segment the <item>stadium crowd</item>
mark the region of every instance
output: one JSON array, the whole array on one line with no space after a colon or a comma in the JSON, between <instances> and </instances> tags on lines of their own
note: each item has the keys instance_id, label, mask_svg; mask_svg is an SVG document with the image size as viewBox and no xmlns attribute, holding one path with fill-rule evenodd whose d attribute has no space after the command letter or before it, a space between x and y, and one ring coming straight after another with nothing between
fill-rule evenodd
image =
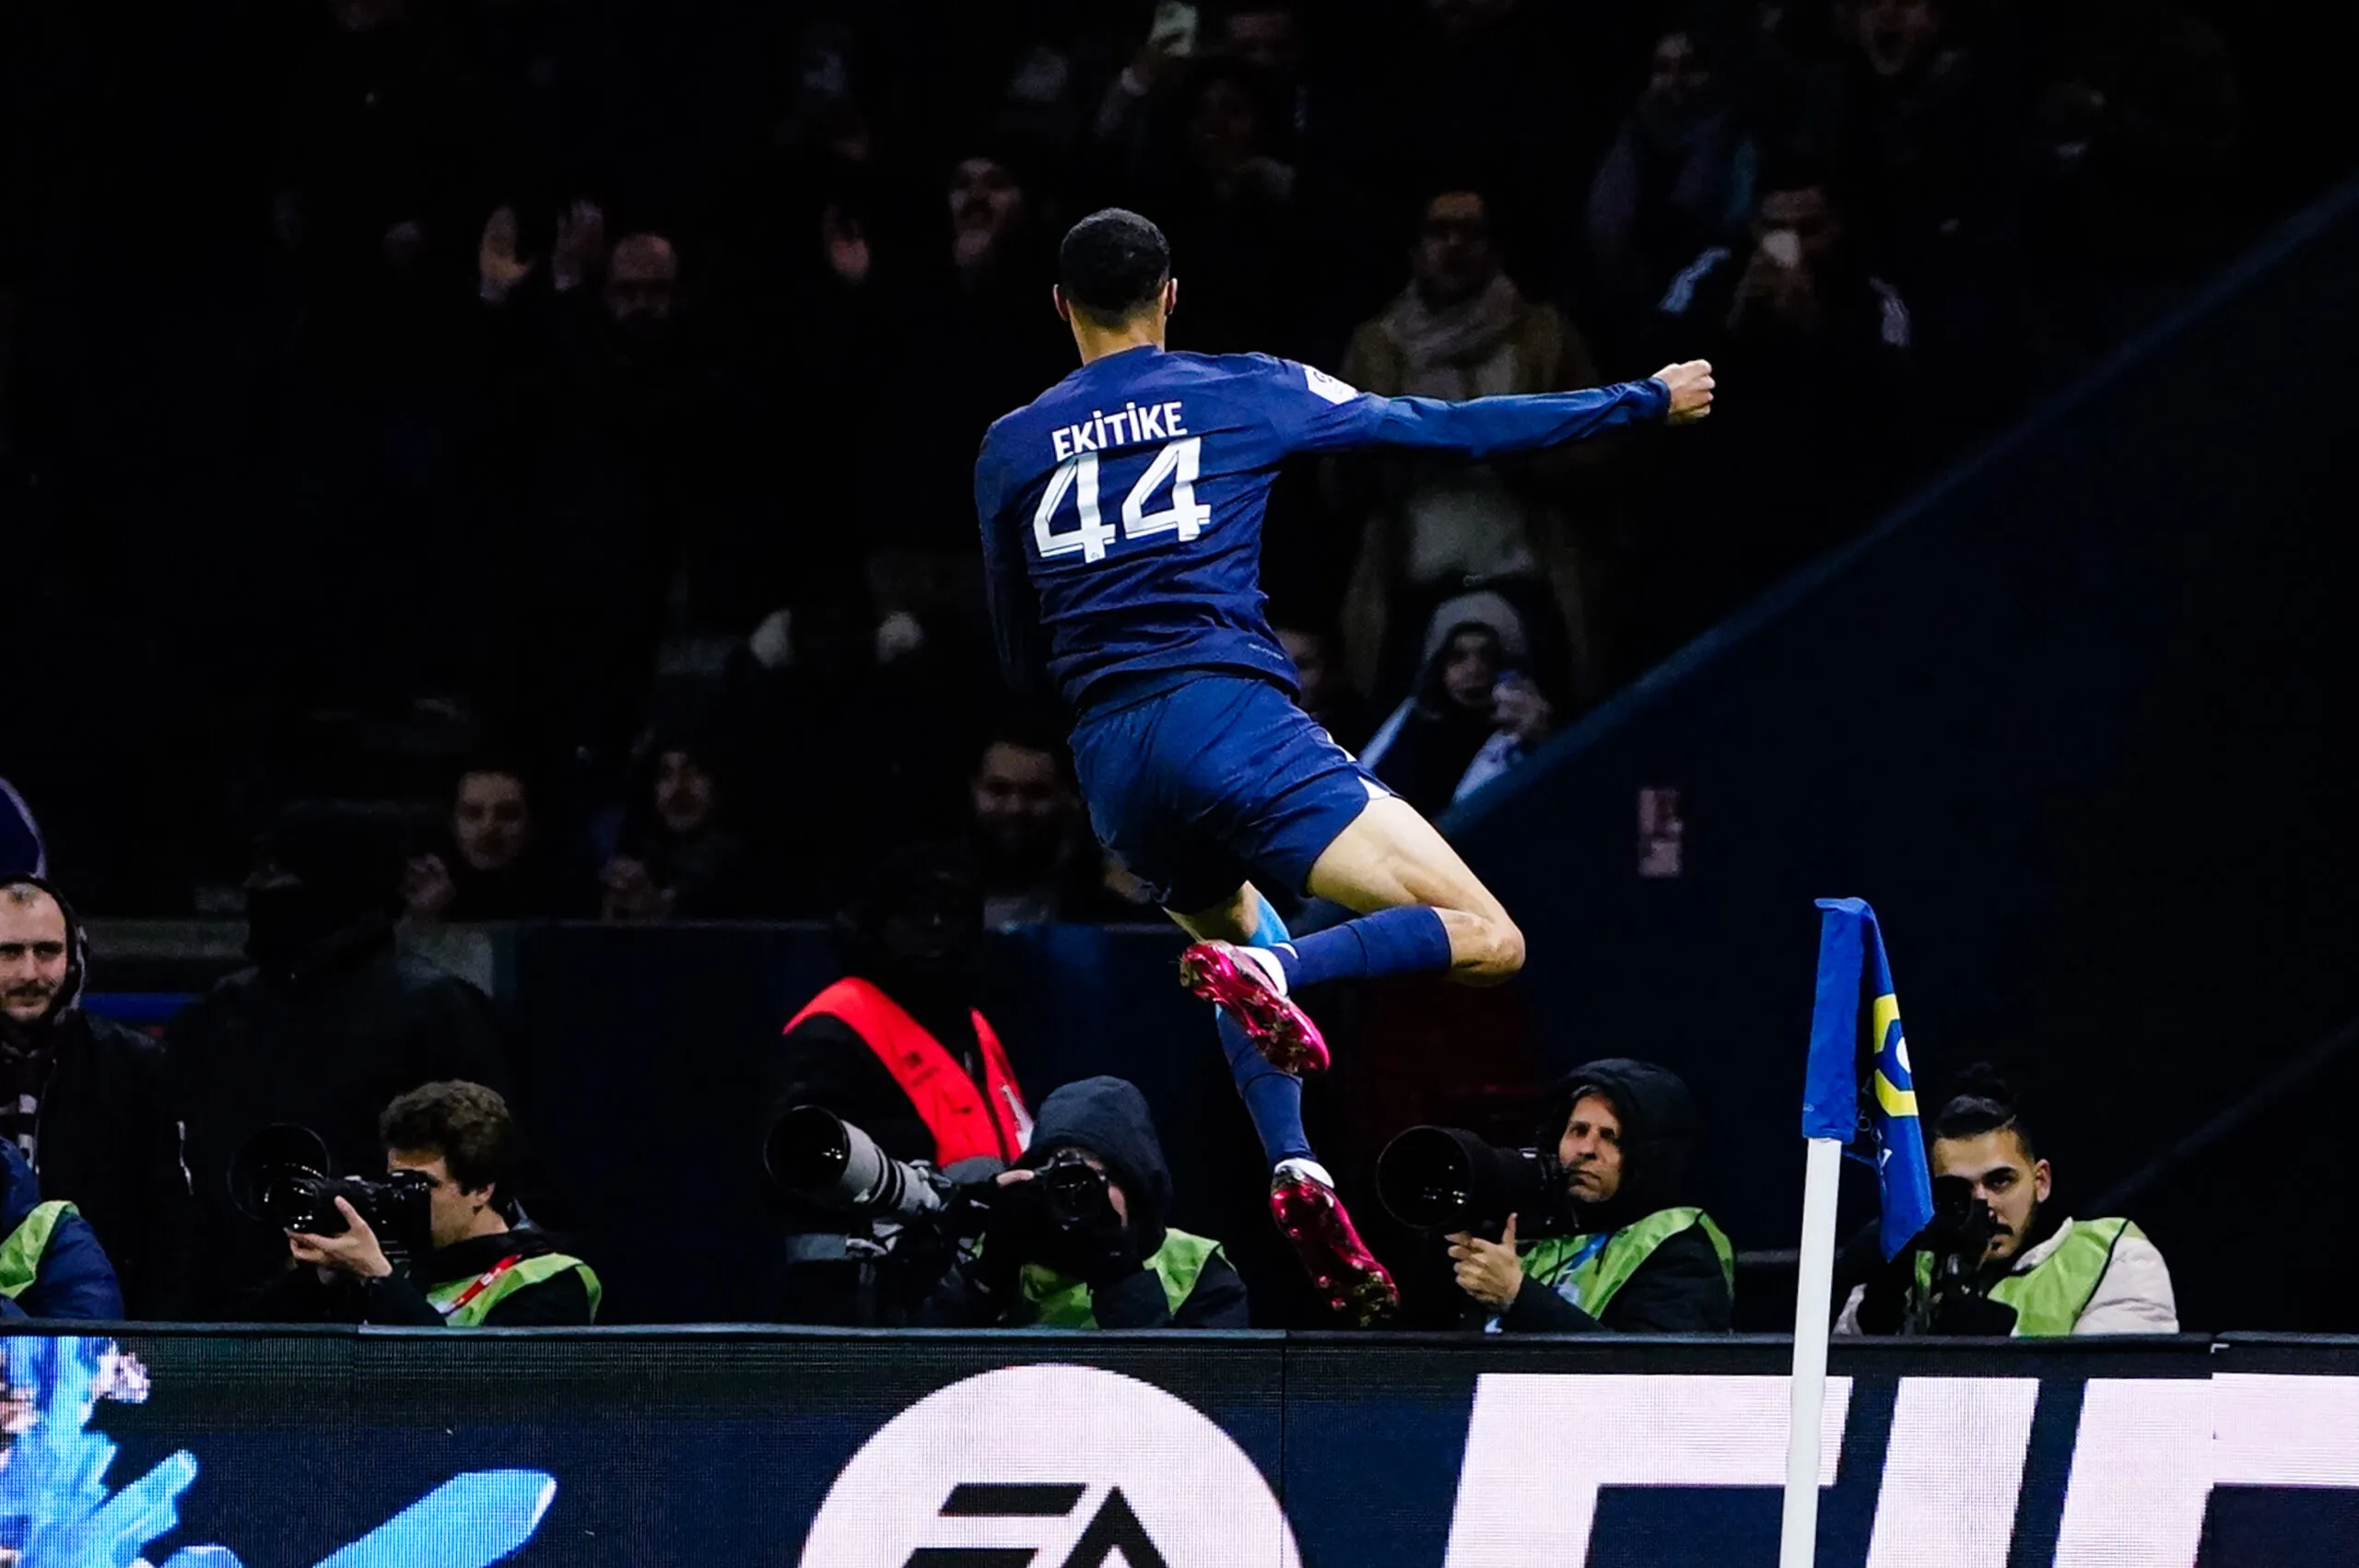
<instances>
[{"instance_id":1,"label":"stadium crowd","mask_svg":"<svg viewBox=\"0 0 2359 1568\"><path fill-rule=\"evenodd\" d=\"M1674 453L1645 439L1489 468L1339 459L1286 476L1273 509L1266 581L1310 710L1429 813L1495 778L1634 673L1860 524L1883 503L2146 319L2297 180L2254 98L2296 67L2228 45L2262 23L2175 0L1728 0L1597 8L1514 0L1095 0L652 6L624 0L323 0L105 28L74 6L11 6L0 49L15 110L0 129L0 485L30 696L5 770L36 802L88 907L103 913L231 913L253 836L279 800L330 795L405 802L417 813L404 895L412 926L490 918L685 919L824 914L891 843L965 832L983 866L992 922L1131 918L1142 910L1091 844L1050 717L1006 711L985 652L969 469L981 428L1071 368L1045 260L1065 221L1109 201L1145 210L1170 233L1185 290L1174 346L1297 356L1367 390L1451 397L1576 386L1709 357L1728 389L1719 418ZM153 833L120 834L161 789L174 806Z\"/></svg>"}]
</instances>

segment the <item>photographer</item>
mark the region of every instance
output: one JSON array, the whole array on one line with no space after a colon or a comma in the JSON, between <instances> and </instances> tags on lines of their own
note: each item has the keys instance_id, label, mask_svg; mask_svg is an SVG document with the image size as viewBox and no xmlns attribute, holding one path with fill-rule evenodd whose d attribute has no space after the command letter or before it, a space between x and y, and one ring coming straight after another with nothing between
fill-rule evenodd
<instances>
[{"instance_id":1,"label":"photographer","mask_svg":"<svg viewBox=\"0 0 2359 1568\"><path fill-rule=\"evenodd\" d=\"M898 850L881 864L862 896L839 915L835 930L845 977L826 989L790 1021L770 1071L771 1120L793 1106L817 1106L858 1126L891 1158L945 1167L980 1157L1011 1164L1022 1153L1030 1125L1026 1105L996 1034L973 1001L973 962L982 928L982 895L966 857L948 847L915 846ZM786 1240L764 1293L767 1316L782 1322L873 1326L886 1310L864 1224L853 1235L839 1214L791 1200L781 1206Z\"/></svg>"},{"instance_id":2,"label":"photographer","mask_svg":"<svg viewBox=\"0 0 2359 1568\"><path fill-rule=\"evenodd\" d=\"M1726 1333L1731 1322L1734 1253L1719 1229L1697 1208L1674 1206L1696 1129L1693 1102L1684 1082L1662 1067L1626 1059L1608 1059L1578 1068L1553 1090L1540 1130L1543 1149L1552 1141L1565 1173L1561 1214L1509 1216L1497 1243L1462 1231L1449 1237L1458 1283L1504 1330L1551 1332ZM1566 1233L1518 1243L1518 1219L1531 1231L1551 1228Z\"/></svg>"},{"instance_id":3,"label":"photographer","mask_svg":"<svg viewBox=\"0 0 2359 1568\"><path fill-rule=\"evenodd\" d=\"M1935 1219L1912 1245L1851 1292L1836 1327L1837 1334L1910 1334L2032 1337L2117 1333L2176 1333L2178 1326L2167 1268L2159 1251L2133 1223L2119 1218L2077 1221L2049 1206L2053 1183L2048 1162L2038 1157L2013 1091L1986 1066L1970 1068L1933 1123L1931 1162L1934 1176Z\"/></svg>"},{"instance_id":4,"label":"photographer","mask_svg":"<svg viewBox=\"0 0 2359 1568\"><path fill-rule=\"evenodd\" d=\"M425 1085L392 1102L379 1121L389 1173L425 1187L424 1224L418 1237L386 1238L423 1246L405 1270L395 1268L380 1236L346 1196L333 1200L346 1227L336 1235L288 1232L293 1269L262 1294L258 1316L266 1321L328 1321L451 1328L587 1326L595 1319L601 1292L589 1265L557 1249L551 1238L529 1223L514 1223L501 1190L517 1165L516 1130L506 1104L495 1092L477 1084L447 1081Z\"/></svg>"},{"instance_id":5,"label":"photographer","mask_svg":"<svg viewBox=\"0 0 2359 1568\"><path fill-rule=\"evenodd\" d=\"M945 1278L921 1319L934 1326L1142 1328L1240 1328L1250 1326L1245 1285L1215 1241L1167 1227L1163 1219L1170 1196L1170 1177L1144 1094L1126 1080L1101 1076L1064 1085L1044 1101L1033 1144L1019 1168L1004 1173L982 1196L989 1211L979 1254Z\"/></svg>"}]
</instances>

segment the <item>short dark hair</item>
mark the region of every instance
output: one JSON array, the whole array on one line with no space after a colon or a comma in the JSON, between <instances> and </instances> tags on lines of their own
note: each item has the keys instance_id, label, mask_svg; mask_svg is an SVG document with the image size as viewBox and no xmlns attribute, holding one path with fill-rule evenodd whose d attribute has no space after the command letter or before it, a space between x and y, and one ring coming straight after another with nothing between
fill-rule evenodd
<instances>
[{"instance_id":1,"label":"short dark hair","mask_svg":"<svg viewBox=\"0 0 2359 1568\"><path fill-rule=\"evenodd\" d=\"M2014 1132L2027 1161L2037 1161L2032 1132L2024 1117L2017 1091L1988 1063L1978 1063L1963 1070L1933 1122L1932 1134L1935 1141L1970 1139L2003 1130Z\"/></svg>"},{"instance_id":2,"label":"short dark hair","mask_svg":"<svg viewBox=\"0 0 2359 1568\"><path fill-rule=\"evenodd\" d=\"M1078 221L1064 237L1060 250L1060 289L1068 305L1099 326L1115 326L1156 302L1170 275L1170 251L1164 234L1151 220L1125 209L1108 207Z\"/></svg>"},{"instance_id":3,"label":"short dark hair","mask_svg":"<svg viewBox=\"0 0 2359 1568\"><path fill-rule=\"evenodd\" d=\"M514 1175L518 1137L513 1118L502 1096L482 1084L460 1081L428 1082L398 1097L386 1107L379 1121L379 1140L388 1151L440 1153L453 1181L464 1191L501 1188Z\"/></svg>"}]
</instances>

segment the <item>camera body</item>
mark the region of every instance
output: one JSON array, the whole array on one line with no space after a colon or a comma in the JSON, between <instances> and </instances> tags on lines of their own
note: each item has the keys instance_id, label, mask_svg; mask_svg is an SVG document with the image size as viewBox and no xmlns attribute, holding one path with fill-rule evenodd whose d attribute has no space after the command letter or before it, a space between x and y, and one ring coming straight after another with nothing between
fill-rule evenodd
<instances>
[{"instance_id":1,"label":"camera body","mask_svg":"<svg viewBox=\"0 0 2359 1568\"><path fill-rule=\"evenodd\" d=\"M377 1236L388 1256L398 1259L428 1248L431 1234L429 1179L421 1173L397 1170L382 1180L332 1176L325 1143L306 1128L279 1124L255 1134L233 1155L229 1174L230 1193L238 1208L250 1217L278 1229L321 1235L341 1235L349 1227L334 1200L342 1197Z\"/></svg>"},{"instance_id":2,"label":"camera body","mask_svg":"<svg viewBox=\"0 0 2359 1568\"><path fill-rule=\"evenodd\" d=\"M1077 1149L1067 1147L1055 1151L1036 1169L1042 1208L1050 1224L1067 1231L1086 1225L1112 1211L1109 1178L1106 1171L1092 1163Z\"/></svg>"},{"instance_id":3,"label":"camera body","mask_svg":"<svg viewBox=\"0 0 2359 1568\"><path fill-rule=\"evenodd\" d=\"M1934 1259L1930 1293L1920 1306L1922 1331L1934 1334L1973 1334L1991 1331L1987 1306L1990 1282L1984 1269L1989 1245L1999 1229L1998 1219L1987 1204L1976 1197L1971 1183L1960 1176L1933 1177L1934 1217L1923 1238Z\"/></svg>"}]
</instances>

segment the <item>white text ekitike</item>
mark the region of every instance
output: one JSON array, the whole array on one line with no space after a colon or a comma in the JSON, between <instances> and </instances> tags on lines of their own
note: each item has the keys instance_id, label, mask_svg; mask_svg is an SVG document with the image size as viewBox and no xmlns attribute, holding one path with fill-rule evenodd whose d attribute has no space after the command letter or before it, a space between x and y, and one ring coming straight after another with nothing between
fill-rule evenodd
<instances>
[{"instance_id":1,"label":"white text ekitike","mask_svg":"<svg viewBox=\"0 0 2359 1568\"><path fill-rule=\"evenodd\" d=\"M1091 420L1056 429L1051 435L1055 458L1061 462L1081 453L1143 442L1168 440L1188 435L1182 402L1174 401L1143 406L1132 402L1112 412L1094 411Z\"/></svg>"}]
</instances>

